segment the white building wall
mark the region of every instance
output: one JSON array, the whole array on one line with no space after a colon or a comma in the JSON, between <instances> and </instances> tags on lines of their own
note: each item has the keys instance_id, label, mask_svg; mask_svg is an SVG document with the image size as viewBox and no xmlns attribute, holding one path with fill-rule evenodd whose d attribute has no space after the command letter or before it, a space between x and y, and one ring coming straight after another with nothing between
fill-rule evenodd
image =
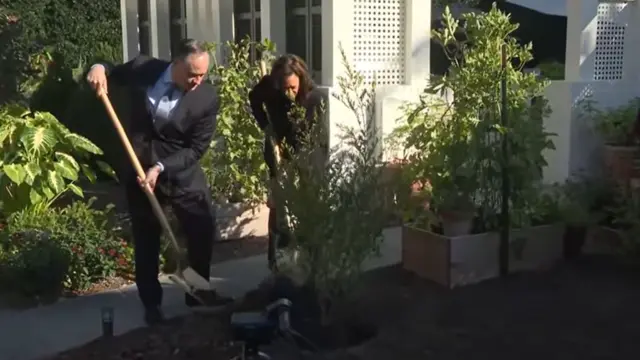
<instances>
[{"instance_id":1,"label":"white building wall","mask_svg":"<svg viewBox=\"0 0 640 360\"><path fill-rule=\"evenodd\" d=\"M545 123L546 129L557 134L554 139L556 150L545 153L549 165L545 170L545 180L549 182L563 181L574 172L582 169L596 171L594 165L599 153L599 141L580 115L576 103L589 92L605 107L620 104L639 94L637 87L640 74L639 47L634 45L640 40L640 5L637 1L609 0L604 4L599 0L564 0L568 18L565 81L554 81L546 92L553 112ZM386 136L395 126L396 121L401 115L399 108L403 102L415 100L426 83L429 72L431 0L322 0L322 71L319 83L328 94L338 91L337 79L344 71L338 46L344 49L350 62L371 79L375 73L379 83L376 101L376 121ZM187 35L191 37L218 43L234 39L233 0L189 0L187 4ZM282 53L286 47L285 0L261 0L261 37L271 39ZM152 40L150 49L155 56L168 57L169 42L168 29L168 12L161 0L148 0L151 11ZM138 54L137 15L137 1L121 0L124 58L129 59ZM338 124L353 124L354 116L336 100L329 95L329 124L334 144Z\"/></svg>"}]
</instances>

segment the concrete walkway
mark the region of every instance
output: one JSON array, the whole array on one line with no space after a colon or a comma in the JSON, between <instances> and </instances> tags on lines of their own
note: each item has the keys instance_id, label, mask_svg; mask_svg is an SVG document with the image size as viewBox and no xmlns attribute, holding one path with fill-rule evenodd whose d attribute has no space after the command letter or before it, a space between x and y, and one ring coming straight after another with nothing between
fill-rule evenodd
<instances>
[{"instance_id":1,"label":"concrete walkway","mask_svg":"<svg viewBox=\"0 0 640 360\"><path fill-rule=\"evenodd\" d=\"M115 334L122 334L143 326L142 311L134 285L121 290L108 292L72 299L65 299L53 305L20 311L0 310L0 360L30 360L50 356L65 350L80 346L101 336L101 308L107 306L115 308ZM255 288L268 274L266 255L261 255L217 264L213 267L212 274L217 277L212 280L222 294L238 297ZM369 260L364 266L369 269L400 263L401 253L401 228L390 228L385 231L385 240L381 249L381 257ZM164 294L163 308L167 317L174 317L188 313L182 292L167 282Z\"/></svg>"}]
</instances>

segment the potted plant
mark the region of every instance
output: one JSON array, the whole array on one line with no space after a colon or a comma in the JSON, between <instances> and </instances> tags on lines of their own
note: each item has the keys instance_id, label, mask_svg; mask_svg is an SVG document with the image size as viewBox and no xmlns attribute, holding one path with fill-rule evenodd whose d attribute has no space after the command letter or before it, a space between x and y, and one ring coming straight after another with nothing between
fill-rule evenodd
<instances>
[{"instance_id":1,"label":"potted plant","mask_svg":"<svg viewBox=\"0 0 640 360\"><path fill-rule=\"evenodd\" d=\"M559 208L566 227L563 240L564 248L564 258L569 259L574 258L582 254L582 251L586 241L588 233L591 227L599 223L603 215L597 210L596 205L598 194L594 179L582 178L575 179L573 178L568 180L559 191Z\"/></svg>"},{"instance_id":2,"label":"potted plant","mask_svg":"<svg viewBox=\"0 0 640 360\"><path fill-rule=\"evenodd\" d=\"M406 168L416 181L429 185L429 206L414 207L421 215L412 215L403 226L402 247L402 260L404 268L449 287L459 286L498 276L499 272L498 252L500 237L502 200L501 193L504 172L509 175L511 196L508 200L510 219L509 258L512 271L538 269L562 257L562 225L558 220L556 199L541 186L542 170L546 164L542 152L553 148L552 135L544 130L543 120L550 112L547 101L542 96L548 82L521 70L532 57L530 46L521 46L512 35L519 25L511 23L509 17L495 7L487 13L463 15L462 27L445 8L441 30L432 31L432 39L442 45L452 64L446 76L432 79L418 101L405 106L406 117L397 129L409 154ZM506 97L509 122L505 127L500 121L503 100L497 79L507 77L509 82ZM501 65L501 49L506 45L507 59L505 69ZM508 144L508 158L504 157L502 151L503 140ZM456 34L464 34L466 41L459 41ZM444 99L443 94L453 94L451 99Z\"/></svg>"},{"instance_id":3,"label":"potted plant","mask_svg":"<svg viewBox=\"0 0 640 360\"><path fill-rule=\"evenodd\" d=\"M635 134L635 128L638 111L640 108L640 98L635 98L620 106L606 109L601 109L597 107L597 103L591 98L586 98L581 103L581 116L587 118L596 133L601 136L604 143L603 155L606 171L612 179L627 187L631 178L636 174L635 167L635 161L638 151L637 134Z\"/></svg>"},{"instance_id":4,"label":"potted plant","mask_svg":"<svg viewBox=\"0 0 640 360\"><path fill-rule=\"evenodd\" d=\"M215 203L217 226L220 238L225 240L250 236L266 236L268 211L265 204L266 194L266 165L263 159L263 145L264 136L252 115L248 101L251 88L261 79L260 60L270 63L275 46L267 40L262 43L255 43L246 38L238 43L226 42L222 48L223 60L214 63L208 79L219 88L220 109L217 119L217 131L208 151L200 161L211 188ZM263 58L253 61L249 58L253 46L260 50Z\"/></svg>"}]
</instances>

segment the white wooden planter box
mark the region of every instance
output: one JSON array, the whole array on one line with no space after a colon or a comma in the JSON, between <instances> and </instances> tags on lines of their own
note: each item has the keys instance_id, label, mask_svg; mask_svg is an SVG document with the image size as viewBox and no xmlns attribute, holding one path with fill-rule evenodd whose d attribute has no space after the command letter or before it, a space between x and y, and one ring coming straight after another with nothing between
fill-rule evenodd
<instances>
[{"instance_id":1,"label":"white wooden planter box","mask_svg":"<svg viewBox=\"0 0 640 360\"><path fill-rule=\"evenodd\" d=\"M402 242L402 261L404 268L415 273L420 276L434 281L450 288L476 283L499 275L499 250L500 234L495 232L452 237L447 237L425 230L406 225L403 227ZM563 255L563 244L564 224L553 224L521 229L513 229L510 234L510 272L516 272L544 268L562 259Z\"/></svg>"},{"instance_id":2,"label":"white wooden planter box","mask_svg":"<svg viewBox=\"0 0 640 360\"><path fill-rule=\"evenodd\" d=\"M237 239L248 237L262 237L268 235L268 208L265 204L254 207L241 203L228 203L215 206L217 229L216 241L221 241Z\"/></svg>"}]
</instances>

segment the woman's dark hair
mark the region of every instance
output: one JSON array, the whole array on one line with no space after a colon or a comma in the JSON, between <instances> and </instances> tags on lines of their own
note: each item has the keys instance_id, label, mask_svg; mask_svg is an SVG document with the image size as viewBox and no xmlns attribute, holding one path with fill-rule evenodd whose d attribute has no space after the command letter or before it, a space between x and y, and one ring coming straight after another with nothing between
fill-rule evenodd
<instances>
[{"instance_id":1,"label":"woman's dark hair","mask_svg":"<svg viewBox=\"0 0 640 360\"><path fill-rule=\"evenodd\" d=\"M299 56L291 54L286 54L276 59L272 66L271 75L276 87L280 88L284 82L284 79L294 74L299 78L300 82L299 89L296 97L296 101L301 104L306 100L314 85L309 73L306 63Z\"/></svg>"}]
</instances>

